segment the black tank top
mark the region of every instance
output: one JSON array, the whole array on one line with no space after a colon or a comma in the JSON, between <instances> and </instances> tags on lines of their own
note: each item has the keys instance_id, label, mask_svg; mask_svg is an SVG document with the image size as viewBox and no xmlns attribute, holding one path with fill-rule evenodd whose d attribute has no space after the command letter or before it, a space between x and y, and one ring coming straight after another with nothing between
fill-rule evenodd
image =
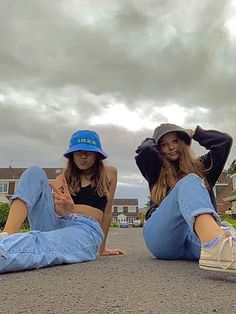
<instances>
[{"instance_id":1,"label":"black tank top","mask_svg":"<svg viewBox=\"0 0 236 314\"><path fill-rule=\"evenodd\" d=\"M81 204L90 206L99 209L103 212L104 212L107 202L107 197L105 196L100 197L97 193L97 192L92 190L91 183L90 185L83 187L81 187L79 192L75 195L71 195L72 198L74 202L74 204Z\"/></svg>"}]
</instances>

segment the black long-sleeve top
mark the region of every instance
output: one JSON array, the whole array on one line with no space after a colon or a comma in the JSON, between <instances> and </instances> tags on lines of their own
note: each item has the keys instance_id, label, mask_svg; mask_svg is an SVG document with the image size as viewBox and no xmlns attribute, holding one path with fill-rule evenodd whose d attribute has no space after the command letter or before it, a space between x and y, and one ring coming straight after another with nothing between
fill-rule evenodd
<instances>
[{"instance_id":1,"label":"black long-sleeve top","mask_svg":"<svg viewBox=\"0 0 236 314\"><path fill-rule=\"evenodd\" d=\"M233 142L232 138L229 134L220 132L215 130L205 130L197 125L193 139L208 150L208 153L199 157L206 168L210 168L206 175L206 179L209 185L209 189L208 191L213 205L216 210L216 204L215 197L213 192L213 188L219 177L223 169L227 159ZM160 172L163 162L162 158L158 150L158 146L154 138L146 138L136 150L137 155L135 157L136 163L139 169L144 177L148 182L150 191L159 178Z\"/></svg>"}]
</instances>

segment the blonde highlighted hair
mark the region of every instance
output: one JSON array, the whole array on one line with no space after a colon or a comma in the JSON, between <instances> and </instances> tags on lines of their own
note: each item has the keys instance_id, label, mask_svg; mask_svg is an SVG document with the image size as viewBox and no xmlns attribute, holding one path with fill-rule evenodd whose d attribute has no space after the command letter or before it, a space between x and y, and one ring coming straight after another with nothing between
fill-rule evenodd
<instances>
[{"instance_id":1,"label":"blonde highlighted hair","mask_svg":"<svg viewBox=\"0 0 236 314\"><path fill-rule=\"evenodd\" d=\"M93 165L91 170L92 174L91 179L91 186L94 191L101 197L104 196L109 197L109 186L110 184L108 178L106 174L105 167L103 161L100 159L98 154L96 154L96 159L94 165ZM69 191L71 195L76 195L79 191L81 187L81 171L76 165L74 161L73 154L72 154L68 157L68 161L67 166L64 170L64 175L66 179L68 186Z\"/></svg>"},{"instance_id":2,"label":"blonde highlighted hair","mask_svg":"<svg viewBox=\"0 0 236 314\"><path fill-rule=\"evenodd\" d=\"M178 137L178 146L179 158L177 168L175 163L171 162L164 156L162 156L163 160L163 164L157 181L154 185L151 191L151 198L153 202L159 205L169 192L181 178L191 173L193 173L204 179L206 187L209 188L209 184L205 179L205 175L211 167L211 165L207 170L203 165L200 159L197 159L189 145L186 144L183 140Z\"/></svg>"}]
</instances>

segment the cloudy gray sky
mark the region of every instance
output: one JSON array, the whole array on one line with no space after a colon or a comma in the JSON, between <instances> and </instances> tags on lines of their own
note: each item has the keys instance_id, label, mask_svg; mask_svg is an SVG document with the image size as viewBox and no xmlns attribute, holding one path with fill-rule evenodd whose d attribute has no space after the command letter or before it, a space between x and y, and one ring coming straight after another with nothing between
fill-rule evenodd
<instances>
[{"instance_id":1,"label":"cloudy gray sky","mask_svg":"<svg viewBox=\"0 0 236 314\"><path fill-rule=\"evenodd\" d=\"M0 0L0 137L1 143L0 166L26 167L33 164L48 167L56 167L65 165L62 155L67 146L71 134L78 129L88 128L97 131L101 136L104 148L110 156L108 163L116 166L119 171L118 185L116 197L139 198L140 207L146 203L148 194L147 185L139 173L133 160L135 149L144 137L151 136L153 128L164 122L172 122L192 129L198 124L204 128L217 129L228 132L235 138L236 124L236 6L235 1L163 0L66 0ZM228 163L236 158L236 150L234 145ZM200 152L199 147L194 145L195 151Z\"/></svg>"}]
</instances>

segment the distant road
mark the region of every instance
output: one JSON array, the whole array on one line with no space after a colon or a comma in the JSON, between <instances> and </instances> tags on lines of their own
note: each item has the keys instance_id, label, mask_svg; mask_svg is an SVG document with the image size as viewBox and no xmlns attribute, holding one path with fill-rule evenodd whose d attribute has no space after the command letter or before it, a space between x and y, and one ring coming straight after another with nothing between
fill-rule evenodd
<instances>
[{"instance_id":1,"label":"distant road","mask_svg":"<svg viewBox=\"0 0 236 314\"><path fill-rule=\"evenodd\" d=\"M108 242L109 247L120 247L128 251L125 256L100 257L94 262L68 265L10 274L0 275L0 314L68 313L131 313L176 314L205 313L236 314L236 275L199 270L197 262L175 261L163 261L154 259L146 249L142 236L142 229L138 228L128 229L121 229L115 228L110 231Z\"/></svg>"}]
</instances>

